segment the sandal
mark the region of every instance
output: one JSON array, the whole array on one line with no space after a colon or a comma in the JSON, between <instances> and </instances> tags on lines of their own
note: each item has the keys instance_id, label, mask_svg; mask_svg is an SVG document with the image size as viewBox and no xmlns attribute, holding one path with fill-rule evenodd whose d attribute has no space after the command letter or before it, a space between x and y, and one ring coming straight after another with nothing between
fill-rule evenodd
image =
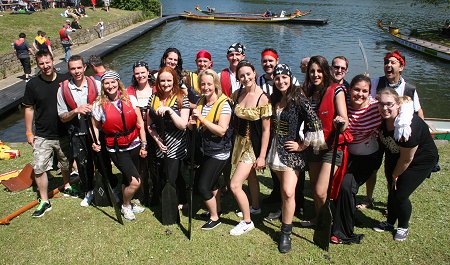
<instances>
[{"instance_id":1,"label":"sandal","mask_svg":"<svg viewBox=\"0 0 450 265\"><path fill-rule=\"evenodd\" d=\"M371 208L374 206L374 200L373 198L371 199L366 199L361 203L356 205L356 208L362 210L366 209Z\"/></svg>"}]
</instances>

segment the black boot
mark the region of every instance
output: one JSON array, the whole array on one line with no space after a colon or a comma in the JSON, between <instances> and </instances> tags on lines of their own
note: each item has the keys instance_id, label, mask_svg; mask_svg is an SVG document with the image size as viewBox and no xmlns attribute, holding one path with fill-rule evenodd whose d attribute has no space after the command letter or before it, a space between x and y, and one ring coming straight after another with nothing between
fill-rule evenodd
<instances>
[{"instance_id":1,"label":"black boot","mask_svg":"<svg viewBox=\"0 0 450 265\"><path fill-rule=\"evenodd\" d=\"M290 236L292 232L292 224L286 224L282 223L281 230L281 234L278 248L281 254L282 253L286 253L290 251L291 249L291 238Z\"/></svg>"}]
</instances>

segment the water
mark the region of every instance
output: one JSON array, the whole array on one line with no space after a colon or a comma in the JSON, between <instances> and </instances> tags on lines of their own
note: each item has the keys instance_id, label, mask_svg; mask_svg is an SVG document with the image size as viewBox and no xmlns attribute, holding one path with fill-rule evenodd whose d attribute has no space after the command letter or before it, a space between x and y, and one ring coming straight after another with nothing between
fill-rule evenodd
<instances>
[{"instance_id":1,"label":"water","mask_svg":"<svg viewBox=\"0 0 450 265\"><path fill-rule=\"evenodd\" d=\"M337 55L344 55L350 60L348 79L365 71L365 64L359 46L359 39L363 43L368 59L370 77L378 77L383 75L383 58L385 53L397 48L406 56L406 67L403 75L405 79L417 86L422 106L427 117L450 118L450 87L450 64L405 48L396 44L376 26L377 19L382 19L387 23L391 21L400 28L404 34L408 34L411 29L426 30L439 28L449 13L443 9L432 6L425 7L410 7L410 1L395 0L369 1L348 0L334 1L295 1L291 0L279 1L234 0L222 1L201 1L197 0L173 1L162 1L165 14L181 13L185 10L194 11L194 6L198 4L205 9L207 5L215 7L217 12L254 12L263 13L267 8L274 12L285 10L289 13L296 9L313 11L310 17L329 19L329 25L317 26L293 24L265 24L243 23L200 22L181 20L169 23L154 30L106 57L104 61L119 72L125 84L131 84L132 63L140 59L148 62L151 68L158 70L161 56L167 47L176 47L181 51L184 69L192 70L196 69L194 60L197 50L206 49L212 54L215 70L219 70L227 66L226 51L229 45L235 42L241 42L247 47L246 58L255 64L258 73L263 73L259 63L261 50L270 46L279 52L281 62L289 64L295 75L301 79L299 63L304 56L322 55L330 60ZM0 128L7 128L0 133L0 139L7 141L22 132L17 132L17 122L11 134L9 127L15 122L0 121Z\"/></svg>"}]
</instances>

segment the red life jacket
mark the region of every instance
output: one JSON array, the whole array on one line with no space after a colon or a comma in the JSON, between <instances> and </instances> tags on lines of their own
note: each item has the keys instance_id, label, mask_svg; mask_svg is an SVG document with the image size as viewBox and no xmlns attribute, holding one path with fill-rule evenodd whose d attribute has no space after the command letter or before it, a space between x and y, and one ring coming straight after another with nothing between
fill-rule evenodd
<instances>
[{"instance_id":1,"label":"red life jacket","mask_svg":"<svg viewBox=\"0 0 450 265\"><path fill-rule=\"evenodd\" d=\"M221 71L221 77L220 75L222 91L226 96L231 97L232 86L231 82L230 73L227 67Z\"/></svg>"},{"instance_id":2,"label":"red life jacket","mask_svg":"<svg viewBox=\"0 0 450 265\"><path fill-rule=\"evenodd\" d=\"M103 109L105 114L105 121L102 125L102 129L105 133L106 145L111 148L113 147L117 149L121 147L127 147L138 137L139 133L139 127L137 124L137 116L131 102L125 103L122 100L122 113L112 104L108 102L103 105Z\"/></svg>"},{"instance_id":3,"label":"red life jacket","mask_svg":"<svg viewBox=\"0 0 450 265\"><path fill-rule=\"evenodd\" d=\"M68 34L67 36L66 31L68 29L64 28L61 28L59 31L59 33L61 41L67 40L68 41L69 39Z\"/></svg>"},{"instance_id":4,"label":"red life jacket","mask_svg":"<svg viewBox=\"0 0 450 265\"><path fill-rule=\"evenodd\" d=\"M318 111L318 116L321 121L325 139L328 145L329 149L333 149L333 142L335 130L333 123L333 121L336 115L335 106L335 93L336 89L341 85L337 84L331 84L327 89L321 101ZM334 175L331 189L330 198L334 200L338 197L341 184L345 175L346 170L348 161L347 143L354 141L352 136L347 129L344 133L339 135L338 146L338 150L343 150L343 157L341 166L337 170Z\"/></svg>"},{"instance_id":5,"label":"red life jacket","mask_svg":"<svg viewBox=\"0 0 450 265\"><path fill-rule=\"evenodd\" d=\"M127 87L126 90L127 94L131 96L132 94L134 97L138 97L136 95L136 89L132 86L131 85Z\"/></svg>"},{"instance_id":6,"label":"red life jacket","mask_svg":"<svg viewBox=\"0 0 450 265\"><path fill-rule=\"evenodd\" d=\"M69 79L64 81L60 83L63 98L64 98L65 102L69 109L69 111L77 108L77 105L70 90L69 85ZM89 104L93 104L98 95L98 91L96 83L94 78L89 76L86 76L88 88L88 98L87 103Z\"/></svg>"}]
</instances>

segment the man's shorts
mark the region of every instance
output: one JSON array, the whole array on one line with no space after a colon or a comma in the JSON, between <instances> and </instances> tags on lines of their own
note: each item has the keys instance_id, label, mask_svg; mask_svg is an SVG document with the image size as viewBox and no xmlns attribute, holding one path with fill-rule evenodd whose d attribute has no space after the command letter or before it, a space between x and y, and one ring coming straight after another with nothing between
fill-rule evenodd
<instances>
[{"instance_id":1,"label":"man's shorts","mask_svg":"<svg viewBox=\"0 0 450 265\"><path fill-rule=\"evenodd\" d=\"M34 160L33 165L34 173L38 175L50 170L53 169L53 155L56 155L59 163L60 161L62 171L69 171L68 153L69 155L69 144L67 140L49 140L35 135L34 144L34 148L33 152Z\"/></svg>"}]
</instances>

